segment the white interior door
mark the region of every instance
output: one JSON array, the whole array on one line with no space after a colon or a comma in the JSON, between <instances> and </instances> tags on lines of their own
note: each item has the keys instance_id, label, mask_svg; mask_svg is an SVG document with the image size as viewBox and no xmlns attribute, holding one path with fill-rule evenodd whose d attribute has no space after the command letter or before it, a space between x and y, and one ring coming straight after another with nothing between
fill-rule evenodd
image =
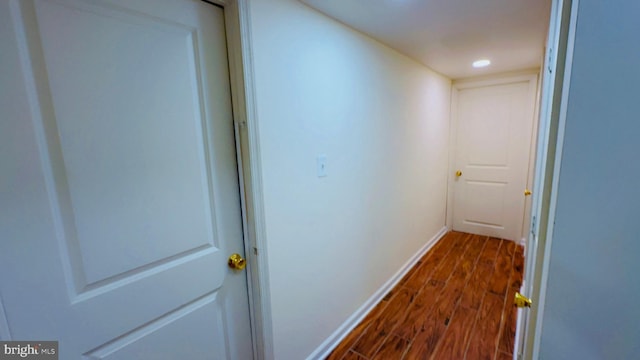
<instances>
[{"instance_id":1,"label":"white interior door","mask_svg":"<svg viewBox=\"0 0 640 360\"><path fill-rule=\"evenodd\" d=\"M241 214L229 86L223 10L219 7L194 0L18 0L0 2L0 73L2 92L0 99L0 173L2 177L0 205L0 309L7 321L0 321L0 334L15 340L59 340L60 359L252 359L246 273L229 269L226 263L230 253L243 253Z\"/></svg>"},{"instance_id":2,"label":"white interior door","mask_svg":"<svg viewBox=\"0 0 640 360\"><path fill-rule=\"evenodd\" d=\"M453 186L453 230L519 241L522 237L522 231L525 201L524 193L527 182L531 141L533 128L537 77L533 75L505 80L455 84L454 120L456 124L455 135L455 164Z\"/></svg>"}]
</instances>

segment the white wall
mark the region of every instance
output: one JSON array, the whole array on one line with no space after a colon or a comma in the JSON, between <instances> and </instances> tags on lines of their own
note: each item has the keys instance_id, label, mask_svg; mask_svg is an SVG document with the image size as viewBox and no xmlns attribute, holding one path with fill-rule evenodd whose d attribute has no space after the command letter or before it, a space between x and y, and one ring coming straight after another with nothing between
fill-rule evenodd
<instances>
[{"instance_id":1,"label":"white wall","mask_svg":"<svg viewBox=\"0 0 640 360\"><path fill-rule=\"evenodd\" d=\"M640 238L638 231L640 194L640 142L638 138L640 128L637 86L640 82L640 46L638 42L640 3L636 0L620 0L609 2L580 0L565 133L547 291L542 329L541 359L637 359L640 353Z\"/></svg>"},{"instance_id":2,"label":"white wall","mask_svg":"<svg viewBox=\"0 0 640 360\"><path fill-rule=\"evenodd\" d=\"M250 4L257 105L264 190L275 354L275 359L304 359L319 346L445 224L447 159L450 81L402 55L330 19L294 0L254 0ZM328 157L328 177L316 178L316 157L320 153Z\"/></svg>"}]
</instances>

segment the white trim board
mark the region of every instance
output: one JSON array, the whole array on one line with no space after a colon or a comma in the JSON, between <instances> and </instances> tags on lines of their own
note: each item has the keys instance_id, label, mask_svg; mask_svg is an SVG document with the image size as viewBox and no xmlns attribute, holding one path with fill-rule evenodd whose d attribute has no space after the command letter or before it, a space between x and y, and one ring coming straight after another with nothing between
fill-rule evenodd
<instances>
[{"instance_id":1,"label":"white trim board","mask_svg":"<svg viewBox=\"0 0 640 360\"><path fill-rule=\"evenodd\" d=\"M235 75L233 82L237 91L232 95L237 99L239 112L235 121L240 123L240 143L241 153L239 166L243 174L243 189L246 201L244 210L247 218L247 237L245 241L249 250L246 254L249 265L249 278L252 289L252 303L253 311L252 326L255 330L255 341L257 351L253 357L258 360L270 360L274 359L272 320L269 276L266 246L267 242L265 219L263 186L261 168L258 122L250 19L250 0L234 0L230 8L236 11L233 21L237 23L230 27L238 31L234 35L234 46L230 50Z\"/></svg>"},{"instance_id":2,"label":"white trim board","mask_svg":"<svg viewBox=\"0 0 640 360\"><path fill-rule=\"evenodd\" d=\"M325 359L340 343L367 315L386 295L389 291L393 289L400 281L413 267L449 230L446 226L439 230L439 232L429 240L386 282L359 308L332 334L314 351L307 357L307 360L318 359Z\"/></svg>"},{"instance_id":3,"label":"white trim board","mask_svg":"<svg viewBox=\"0 0 640 360\"><path fill-rule=\"evenodd\" d=\"M470 82L477 82L483 80L492 80L500 78L510 78L525 75L537 74L541 71L539 67L532 67L526 69L511 71L504 72L492 74L484 75L469 77L453 79L452 81L454 84L458 84ZM542 59L545 58L543 54Z\"/></svg>"},{"instance_id":4,"label":"white trim board","mask_svg":"<svg viewBox=\"0 0 640 360\"><path fill-rule=\"evenodd\" d=\"M544 73L541 68L538 74L535 100L533 125L530 143L529 159L526 190L527 189L533 192L538 192L534 185L536 169L538 136L540 136L541 121L540 120L540 113L542 106L542 83ZM523 214L522 229L521 233L523 242L526 242L531 231L531 216L533 209L533 196L525 196L525 210ZM543 56L542 62L544 65L544 54Z\"/></svg>"},{"instance_id":5,"label":"white trim board","mask_svg":"<svg viewBox=\"0 0 640 360\"><path fill-rule=\"evenodd\" d=\"M572 67L576 33L579 4L579 0L573 0L571 4L571 14L570 18L567 45L565 64L565 69L560 106L559 120L556 151L555 152L555 160L552 178L551 193L551 197L549 201L549 207L548 224L544 249L542 267L539 275L541 278L539 292L538 309L533 341L533 355L536 359L540 357L540 345L542 334L545 304L550 262L558 194L558 188L562 159L566 121L572 71Z\"/></svg>"},{"instance_id":6,"label":"white trim board","mask_svg":"<svg viewBox=\"0 0 640 360\"><path fill-rule=\"evenodd\" d=\"M242 207L245 254L248 265L246 270L250 300L250 312L254 360L274 360L272 322L269 277L266 247L266 236L262 181L257 112L257 105L255 95L254 70L250 18L250 0L204 0L224 7L225 15L225 26L227 33L228 53L236 145Z\"/></svg>"}]
</instances>

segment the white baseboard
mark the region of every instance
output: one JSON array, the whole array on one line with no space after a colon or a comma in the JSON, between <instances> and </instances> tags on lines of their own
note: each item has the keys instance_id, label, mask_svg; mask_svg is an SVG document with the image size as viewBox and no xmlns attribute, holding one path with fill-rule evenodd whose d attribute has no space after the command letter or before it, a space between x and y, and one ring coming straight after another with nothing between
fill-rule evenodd
<instances>
[{"instance_id":1,"label":"white baseboard","mask_svg":"<svg viewBox=\"0 0 640 360\"><path fill-rule=\"evenodd\" d=\"M307 360L325 359L340 343L364 318L384 297L407 273L424 255L430 249L448 232L448 228L445 226L434 236L414 255L385 283L359 308L326 340L314 351L307 358Z\"/></svg>"}]
</instances>

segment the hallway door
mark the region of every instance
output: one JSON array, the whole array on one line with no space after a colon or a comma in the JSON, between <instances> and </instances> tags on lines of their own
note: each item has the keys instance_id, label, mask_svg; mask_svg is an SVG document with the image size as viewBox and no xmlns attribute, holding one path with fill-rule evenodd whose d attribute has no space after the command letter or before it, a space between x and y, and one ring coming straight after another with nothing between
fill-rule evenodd
<instances>
[{"instance_id":1,"label":"hallway door","mask_svg":"<svg viewBox=\"0 0 640 360\"><path fill-rule=\"evenodd\" d=\"M229 269L227 259L233 253L244 254L238 178L229 85L223 8L196 0L66 0L44 1L21 0L0 2L0 53L3 96L0 102L0 172L2 176L0 200L0 314L0 334L13 340L59 341L60 359L252 359L246 271Z\"/></svg>"},{"instance_id":2,"label":"hallway door","mask_svg":"<svg viewBox=\"0 0 640 360\"><path fill-rule=\"evenodd\" d=\"M523 237L523 223L525 211L525 190L527 185L534 120L537 79L536 74L511 78L489 81L454 83L454 105L453 109L455 158L451 176L453 191L453 230L518 241Z\"/></svg>"}]
</instances>

